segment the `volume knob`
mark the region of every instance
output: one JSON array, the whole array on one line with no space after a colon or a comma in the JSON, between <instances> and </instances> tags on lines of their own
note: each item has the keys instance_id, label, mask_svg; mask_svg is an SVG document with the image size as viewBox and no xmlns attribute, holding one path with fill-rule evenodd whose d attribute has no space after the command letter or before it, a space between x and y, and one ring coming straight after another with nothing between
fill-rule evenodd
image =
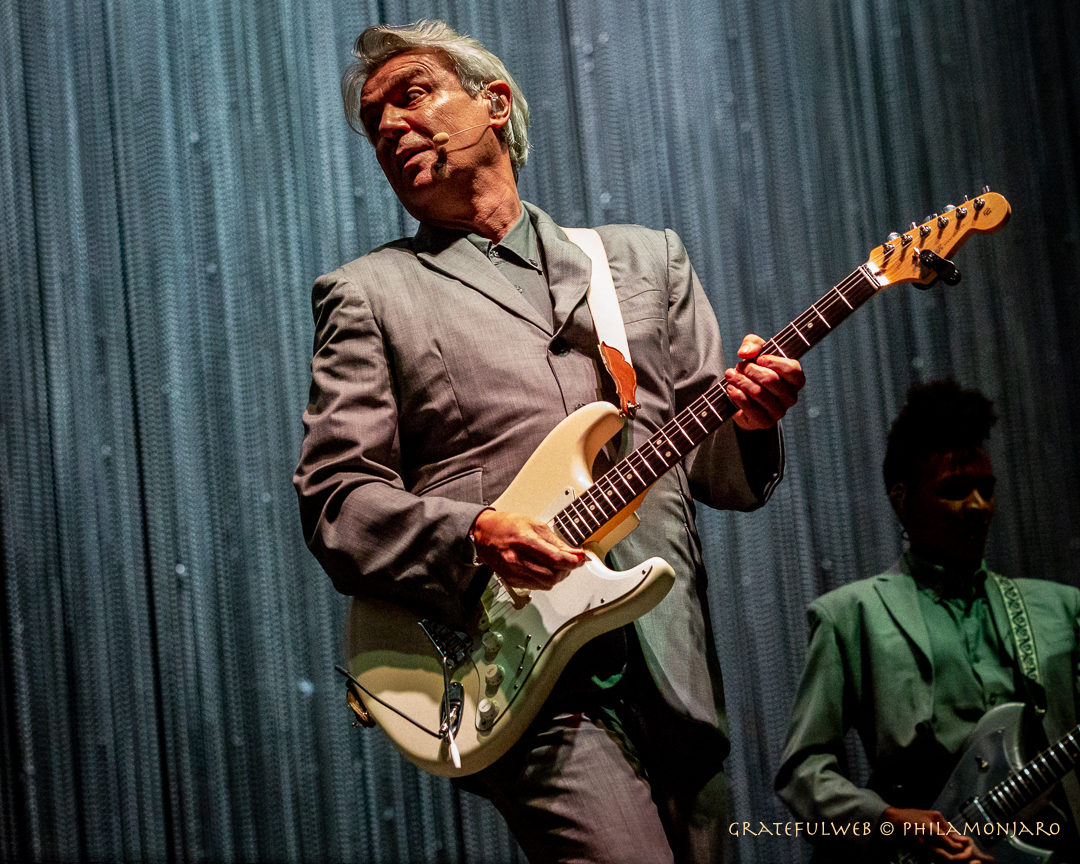
<instances>
[{"instance_id":1,"label":"volume knob","mask_svg":"<svg viewBox=\"0 0 1080 864\"><path fill-rule=\"evenodd\" d=\"M486 655L489 660L494 658L498 653L502 644L502 635L494 630L489 630L482 635L482 644Z\"/></svg>"},{"instance_id":2,"label":"volume knob","mask_svg":"<svg viewBox=\"0 0 1080 864\"><path fill-rule=\"evenodd\" d=\"M488 666L485 672L485 679L488 686L492 687L496 687L504 680L504 671L499 665L493 664Z\"/></svg>"}]
</instances>

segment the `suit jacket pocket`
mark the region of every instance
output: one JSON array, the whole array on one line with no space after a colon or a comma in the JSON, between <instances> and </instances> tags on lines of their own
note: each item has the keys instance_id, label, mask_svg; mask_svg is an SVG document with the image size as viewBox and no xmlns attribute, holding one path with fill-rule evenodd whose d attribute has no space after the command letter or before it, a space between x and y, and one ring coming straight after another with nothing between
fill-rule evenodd
<instances>
[{"instance_id":1,"label":"suit jacket pocket","mask_svg":"<svg viewBox=\"0 0 1080 864\"><path fill-rule=\"evenodd\" d=\"M650 319L666 319L666 296L657 288L651 286L630 294L619 293L618 297L621 316L625 324Z\"/></svg>"},{"instance_id":2,"label":"suit jacket pocket","mask_svg":"<svg viewBox=\"0 0 1080 864\"><path fill-rule=\"evenodd\" d=\"M483 495L482 468L474 468L446 477L441 477L416 490L414 493L422 497L435 496L443 497L462 502L480 504L486 504Z\"/></svg>"}]
</instances>

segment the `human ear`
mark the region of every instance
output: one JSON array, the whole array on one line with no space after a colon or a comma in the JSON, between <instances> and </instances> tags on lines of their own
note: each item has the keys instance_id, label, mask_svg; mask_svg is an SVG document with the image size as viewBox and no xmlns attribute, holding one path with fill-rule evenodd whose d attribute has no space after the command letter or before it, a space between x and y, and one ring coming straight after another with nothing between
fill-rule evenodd
<instances>
[{"instance_id":1,"label":"human ear","mask_svg":"<svg viewBox=\"0 0 1080 864\"><path fill-rule=\"evenodd\" d=\"M492 125L496 127L504 126L509 120L512 101L512 94L509 86L505 81L498 79L487 84L482 93L488 101L488 110L492 120Z\"/></svg>"},{"instance_id":2,"label":"human ear","mask_svg":"<svg viewBox=\"0 0 1080 864\"><path fill-rule=\"evenodd\" d=\"M906 488L903 483L897 481L889 490L888 497L893 508L898 517L903 523L905 515Z\"/></svg>"}]
</instances>

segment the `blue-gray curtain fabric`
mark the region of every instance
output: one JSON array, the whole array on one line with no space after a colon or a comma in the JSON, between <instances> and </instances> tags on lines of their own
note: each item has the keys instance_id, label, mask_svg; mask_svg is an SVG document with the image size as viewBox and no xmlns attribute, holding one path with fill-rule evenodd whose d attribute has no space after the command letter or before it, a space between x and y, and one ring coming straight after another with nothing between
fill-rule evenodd
<instances>
[{"instance_id":1,"label":"blue-gray curtain fabric","mask_svg":"<svg viewBox=\"0 0 1080 864\"><path fill-rule=\"evenodd\" d=\"M754 514L699 513L711 577L709 592L730 709L733 859L744 863L806 860L804 841L783 835L789 817L770 791L806 643L805 605L821 592L886 568L902 546L879 476L886 430L910 383L949 375L992 396L1001 417L990 444L1000 490L989 559L1000 572L1080 583L1077 437L1080 89L1080 7L1072 0L858 0L794 3L777 0L298 1L292 0L14 0L0 4L0 719L0 858L45 861L521 862L523 858L492 807L406 765L380 733L352 729L336 664L345 605L303 545L290 478L299 450L313 331L308 292L315 276L415 228L382 178L370 147L346 127L337 88L353 39L366 24L441 17L501 54L532 102L532 155L520 178L522 194L568 226L631 222L680 232L716 309L730 353L749 330L768 337L866 259L887 234L990 186L1011 200L1013 220L999 235L973 238L955 258L965 278L954 288L890 287L804 359L809 384L786 424L788 475L769 506ZM865 770L854 746L850 770Z\"/></svg>"}]
</instances>

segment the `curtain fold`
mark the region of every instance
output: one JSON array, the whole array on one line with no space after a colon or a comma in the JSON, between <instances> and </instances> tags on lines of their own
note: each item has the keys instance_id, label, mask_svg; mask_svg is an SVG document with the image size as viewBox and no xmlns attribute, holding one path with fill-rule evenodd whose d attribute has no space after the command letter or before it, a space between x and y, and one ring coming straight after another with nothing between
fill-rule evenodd
<instances>
[{"instance_id":1,"label":"curtain fold","mask_svg":"<svg viewBox=\"0 0 1080 864\"><path fill-rule=\"evenodd\" d=\"M794 4L773 0L596 0L315 2L187 0L136 3L15 0L0 6L0 482L0 858L12 861L524 861L492 807L410 767L379 733L351 729L337 663L345 604L303 545L290 478L299 449L313 330L308 293L315 276L415 228L383 179L370 147L347 129L337 86L353 39L366 24L438 17L480 39L507 62L533 106L532 153L520 179L522 195L570 226L626 222L676 229L686 242L732 353L746 331L769 337L861 262L888 234L990 185L1011 200L1014 219L1001 234L973 239L955 258L964 281L925 292L897 286L872 301L804 360L809 384L787 421L788 474L769 506L754 514L700 514L732 730L732 821L770 824L790 819L771 791L806 639L805 605L823 591L885 569L901 548L879 475L886 433L910 383L951 375L993 398L1001 418L990 443L1000 487L989 560L1001 572L1080 584L1077 435L1080 95L1080 10L1074 2L879 0ZM809 847L791 836L732 837L736 862L806 861Z\"/></svg>"}]
</instances>

